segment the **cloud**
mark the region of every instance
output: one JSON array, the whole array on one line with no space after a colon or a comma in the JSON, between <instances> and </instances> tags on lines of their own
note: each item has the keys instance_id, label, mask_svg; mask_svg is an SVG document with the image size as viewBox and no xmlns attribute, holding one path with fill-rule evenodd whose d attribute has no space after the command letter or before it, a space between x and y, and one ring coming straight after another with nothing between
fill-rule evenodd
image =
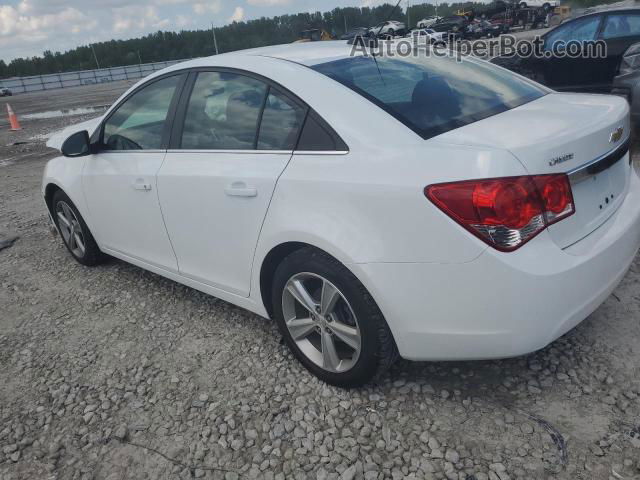
<instances>
[{"instance_id":1,"label":"cloud","mask_svg":"<svg viewBox=\"0 0 640 480\"><path fill-rule=\"evenodd\" d=\"M193 9L195 13L199 15L212 14L216 14L220 12L222 8L222 4L220 0L214 0L216 1L211 1L204 3L197 3L193 4Z\"/></svg>"},{"instance_id":2,"label":"cloud","mask_svg":"<svg viewBox=\"0 0 640 480\"><path fill-rule=\"evenodd\" d=\"M230 22L238 22L242 21L245 17L245 13L243 8L239 6L237 6L229 19Z\"/></svg>"},{"instance_id":3,"label":"cloud","mask_svg":"<svg viewBox=\"0 0 640 480\"><path fill-rule=\"evenodd\" d=\"M267 6L286 5L291 3L291 0L248 0L248 4L250 5L257 6Z\"/></svg>"}]
</instances>

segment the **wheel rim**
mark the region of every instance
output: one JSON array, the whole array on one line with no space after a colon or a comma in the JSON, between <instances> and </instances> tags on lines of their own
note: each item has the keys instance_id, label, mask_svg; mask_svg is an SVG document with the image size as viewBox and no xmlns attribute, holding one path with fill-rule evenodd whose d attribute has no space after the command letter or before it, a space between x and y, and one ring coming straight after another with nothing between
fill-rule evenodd
<instances>
[{"instance_id":1,"label":"wheel rim","mask_svg":"<svg viewBox=\"0 0 640 480\"><path fill-rule=\"evenodd\" d=\"M56 213L58 220L58 226L64 241L74 255L78 257L83 257L86 249L84 235L80 224L74 212L66 202L61 201L56 204Z\"/></svg>"},{"instance_id":2,"label":"wheel rim","mask_svg":"<svg viewBox=\"0 0 640 480\"><path fill-rule=\"evenodd\" d=\"M282 304L285 324L291 337L301 352L316 365L329 372L340 373L350 370L358 360L361 349L361 334L356 316L345 297L336 286L321 276L313 273L304 272L292 276L286 284L282 296Z\"/></svg>"}]
</instances>

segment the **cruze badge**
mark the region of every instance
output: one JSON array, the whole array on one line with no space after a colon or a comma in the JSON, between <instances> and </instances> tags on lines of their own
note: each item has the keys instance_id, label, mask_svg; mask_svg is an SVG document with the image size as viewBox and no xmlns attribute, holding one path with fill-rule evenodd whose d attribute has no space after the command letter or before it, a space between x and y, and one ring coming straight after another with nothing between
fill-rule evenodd
<instances>
[{"instance_id":1,"label":"cruze badge","mask_svg":"<svg viewBox=\"0 0 640 480\"><path fill-rule=\"evenodd\" d=\"M570 154L567 154L552 158L549 162L549 166L553 167L554 166L568 161L574 158L574 154L572 153L568 153Z\"/></svg>"},{"instance_id":2,"label":"cruze badge","mask_svg":"<svg viewBox=\"0 0 640 480\"><path fill-rule=\"evenodd\" d=\"M619 141L622 137L624 131L624 127L619 127L611 133L609 141L611 143L615 143Z\"/></svg>"}]
</instances>

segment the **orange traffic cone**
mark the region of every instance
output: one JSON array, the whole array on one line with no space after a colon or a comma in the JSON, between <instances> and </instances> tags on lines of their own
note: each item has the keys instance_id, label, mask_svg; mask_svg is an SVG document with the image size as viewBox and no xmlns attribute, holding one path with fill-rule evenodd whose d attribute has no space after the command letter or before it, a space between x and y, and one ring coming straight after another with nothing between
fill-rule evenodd
<instances>
[{"instance_id":1,"label":"orange traffic cone","mask_svg":"<svg viewBox=\"0 0 640 480\"><path fill-rule=\"evenodd\" d=\"M16 115L9 104L7 104L7 111L10 123L11 126L10 131L16 131L21 130L21 128L20 124Z\"/></svg>"}]
</instances>

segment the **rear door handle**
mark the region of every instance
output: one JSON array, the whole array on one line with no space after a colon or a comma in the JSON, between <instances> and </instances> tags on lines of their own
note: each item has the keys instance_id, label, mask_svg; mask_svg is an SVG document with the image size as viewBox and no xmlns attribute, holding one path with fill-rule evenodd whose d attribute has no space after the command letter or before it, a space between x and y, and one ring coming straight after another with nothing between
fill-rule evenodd
<instances>
[{"instance_id":1,"label":"rear door handle","mask_svg":"<svg viewBox=\"0 0 640 480\"><path fill-rule=\"evenodd\" d=\"M150 183L146 183L144 179L137 179L132 184L133 189L141 191L150 191L152 190L152 186Z\"/></svg>"},{"instance_id":2,"label":"rear door handle","mask_svg":"<svg viewBox=\"0 0 640 480\"><path fill-rule=\"evenodd\" d=\"M225 194L229 196L250 197L257 197L257 189L254 187L248 186L243 182L234 182L225 189Z\"/></svg>"}]
</instances>

